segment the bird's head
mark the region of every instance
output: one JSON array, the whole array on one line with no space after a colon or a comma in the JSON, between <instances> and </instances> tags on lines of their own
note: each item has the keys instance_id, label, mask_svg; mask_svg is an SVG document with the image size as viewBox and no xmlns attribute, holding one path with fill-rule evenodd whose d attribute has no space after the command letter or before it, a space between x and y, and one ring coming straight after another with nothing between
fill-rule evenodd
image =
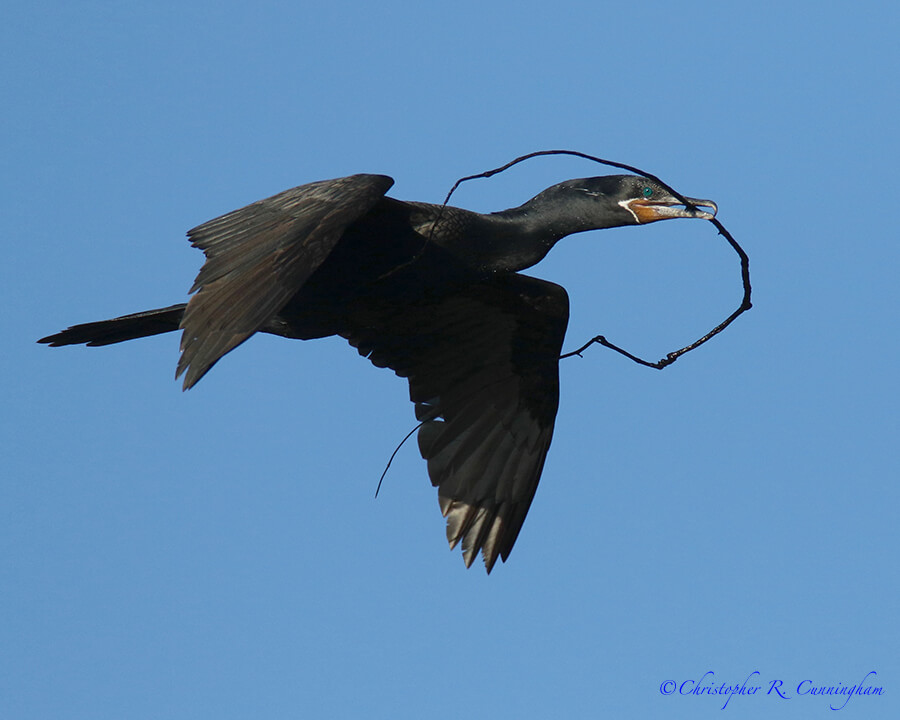
<instances>
[{"instance_id":1,"label":"bird's head","mask_svg":"<svg viewBox=\"0 0 900 720\"><path fill-rule=\"evenodd\" d=\"M686 205L656 182L647 178L633 175L612 175L565 181L545 191L569 196L578 208L587 229L598 229L636 224L645 224L665 219L680 218L713 219L717 211L717 205L711 200L684 197L691 205ZM709 208L710 212L701 208Z\"/></svg>"},{"instance_id":2,"label":"bird's head","mask_svg":"<svg viewBox=\"0 0 900 720\"><path fill-rule=\"evenodd\" d=\"M487 235L489 242L480 236L476 238L480 252L480 266L506 270L522 270L540 261L558 240L574 233L632 225L641 225L661 220L676 218L714 219L717 208L714 201L684 197L688 204L675 197L657 182L648 178L632 175L611 175L570 180L551 186L521 206L492 214L493 226ZM500 237L508 237L508 242L497 242ZM490 256L486 261L481 256Z\"/></svg>"}]
</instances>

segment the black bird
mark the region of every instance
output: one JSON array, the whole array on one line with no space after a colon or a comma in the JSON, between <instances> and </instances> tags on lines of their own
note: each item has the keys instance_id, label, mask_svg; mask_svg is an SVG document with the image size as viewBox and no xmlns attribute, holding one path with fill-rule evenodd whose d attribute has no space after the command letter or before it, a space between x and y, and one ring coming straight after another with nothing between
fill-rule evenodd
<instances>
[{"instance_id":1,"label":"black bird","mask_svg":"<svg viewBox=\"0 0 900 720\"><path fill-rule=\"evenodd\" d=\"M717 209L713 201L688 198L688 207L647 177L619 175L570 180L550 187L519 207L485 215L453 207L401 201L385 196L394 181L388 176L362 174L299 186L207 222L188 232L191 243L207 255L186 303L76 326L38 341L53 346L80 344L99 346L182 329L181 353L176 376L184 375L184 390L193 386L224 355L258 331L304 340L339 334L378 367L387 367L409 380L410 394L419 421L418 444L445 518L451 550L460 542L467 568L481 550L487 571L510 554L538 485L558 409L558 361L568 320L568 296L561 286L518 273L540 261L560 238L578 232L678 218L712 218Z\"/></svg>"}]
</instances>

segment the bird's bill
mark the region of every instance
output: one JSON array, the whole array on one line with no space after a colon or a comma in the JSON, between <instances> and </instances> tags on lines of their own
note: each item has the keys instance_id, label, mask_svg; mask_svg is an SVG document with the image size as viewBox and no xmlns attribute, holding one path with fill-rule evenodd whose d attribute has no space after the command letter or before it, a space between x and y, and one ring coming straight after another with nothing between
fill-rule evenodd
<instances>
[{"instance_id":1,"label":"bird's bill","mask_svg":"<svg viewBox=\"0 0 900 720\"><path fill-rule=\"evenodd\" d=\"M622 203L632 214L640 224L644 224L661 220L673 218L683 218L710 219L714 218L717 212L717 206L715 202L705 199L698 199L686 197L691 206L686 206L675 199L669 200L633 199ZM709 208L713 212L708 212L700 208Z\"/></svg>"}]
</instances>

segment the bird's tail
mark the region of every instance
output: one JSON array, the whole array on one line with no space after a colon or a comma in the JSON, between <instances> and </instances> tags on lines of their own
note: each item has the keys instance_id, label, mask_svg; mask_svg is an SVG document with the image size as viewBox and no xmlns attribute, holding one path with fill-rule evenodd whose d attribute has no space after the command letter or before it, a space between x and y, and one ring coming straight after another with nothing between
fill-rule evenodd
<instances>
[{"instance_id":1,"label":"bird's tail","mask_svg":"<svg viewBox=\"0 0 900 720\"><path fill-rule=\"evenodd\" d=\"M178 330L186 305L182 303L163 308L136 313L107 320L75 325L55 334L43 338L37 341L55 347L64 345L83 344L90 346L101 346Z\"/></svg>"}]
</instances>

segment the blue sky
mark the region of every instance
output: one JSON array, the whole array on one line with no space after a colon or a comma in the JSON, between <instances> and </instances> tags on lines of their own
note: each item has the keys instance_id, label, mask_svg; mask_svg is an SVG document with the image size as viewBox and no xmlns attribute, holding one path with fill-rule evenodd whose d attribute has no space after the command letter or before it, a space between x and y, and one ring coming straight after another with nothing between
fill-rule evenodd
<instances>
[{"instance_id":1,"label":"blue sky","mask_svg":"<svg viewBox=\"0 0 900 720\"><path fill-rule=\"evenodd\" d=\"M866 677L886 694L850 699L839 717L897 717L900 707L898 529L897 314L898 10L896 3L367 3L26 3L6 8L0 29L3 159L0 229L3 238L0 445L0 718L575 717L831 717L830 699L797 693L799 683L851 686ZM687 194L716 199L722 220L751 255L755 306L726 333L659 373L598 348L562 363L560 416L540 488L513 554L488 577L447 550L434 491L412 442L399 453L376 501L374 488L391 451L415 422L404 381L367 363L339 339L303 343L258 336L227 357L190 393L173 380L178 339L169 335L102 349L49 349L33 341L70 324L180 302L202 261L183 233L207 219L297 184L358 172L392 174L394 198L439 202L454 181L536 149L569 148L642 166ZM681 222L579 235L561 242L533 273L566 286L573 305L566 350L598 333L651 359L691 341L729 313L741 298L737 259L709 224ZM559 180L608 172L585 161L553 158L462 186L453 202L483 212L514 206ZM731 698L662 693L663 683L701 679L708 685L757 683L760 693ZM764 693L779 679L788 699Z\"/></svg>"}]
</instances>

